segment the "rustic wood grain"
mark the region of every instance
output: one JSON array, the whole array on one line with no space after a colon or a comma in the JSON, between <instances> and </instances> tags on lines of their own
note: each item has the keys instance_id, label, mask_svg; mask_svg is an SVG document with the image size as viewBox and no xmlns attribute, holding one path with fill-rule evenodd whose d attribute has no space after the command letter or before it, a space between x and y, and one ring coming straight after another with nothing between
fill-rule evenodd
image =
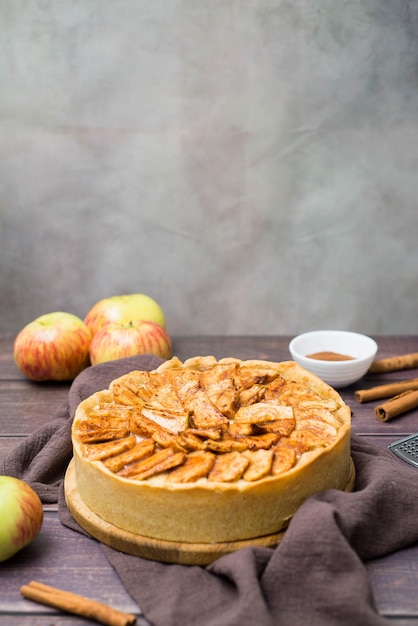
<instances>
[{"instance_id":1,"label":"rustic wood grain","mask_svg":"<svg viewBox=\"0 0 418 626\"><path fill-rule=\"evenodd\" d=\"M2 423L1 428L2 432L11 435L26 435L39 428L44 424L52 419L64 403L68 395L69 384L36 384L26 380L12 381L0 380L0 398ZM16 397L20 399L16 404Z\"/></svg>"},{"instance_id":2,"label":"rustic wood grain","mask_svg":"<svg viewBox=\"0 0 418 626\"><path fill-rule=\"evenodd\" d=\"M114 573L102 551L100 543L66 527L62 526L55 511L45 511L43 524L40 533L32 543L12 558L1 564L0 575L0 624L2 614L30 611L35 614L45 612L45 607L34 605L21 597L19 591L21 584L26 584L32 579L76 593L81 593L102 602L107 603L123 611L139 614L140 610L126 591L118 578ZM56 612L49 608L49 612ZM85 588L88 580L88 589Z\"/></svg>"}]
</instances>

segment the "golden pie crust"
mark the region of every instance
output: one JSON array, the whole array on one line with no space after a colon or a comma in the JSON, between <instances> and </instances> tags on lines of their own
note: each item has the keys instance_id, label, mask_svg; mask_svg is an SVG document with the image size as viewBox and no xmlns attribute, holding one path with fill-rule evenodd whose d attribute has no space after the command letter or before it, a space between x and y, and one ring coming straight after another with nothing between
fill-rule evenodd
<instances>
[{"instance_id":1,"label":"golden pie crust","mask_svg":"<svg viewBox=\"0 0 418 626\"><path fill-rule=\"evenodd\" d=\"M292 361L274 362L205 356L192 358L182 363L176 356L151 372L134 371L114 380L106 390L99 391L82 402L77 408L72 427L76 484L81 500L100 518L121 529L151 538L175 542L208 543L237 541L266 536L283 530L305 498L329 488L344 489L350 478L350 433L351 411L337 392L321 380Z\"/></svg>"}]
</instances>

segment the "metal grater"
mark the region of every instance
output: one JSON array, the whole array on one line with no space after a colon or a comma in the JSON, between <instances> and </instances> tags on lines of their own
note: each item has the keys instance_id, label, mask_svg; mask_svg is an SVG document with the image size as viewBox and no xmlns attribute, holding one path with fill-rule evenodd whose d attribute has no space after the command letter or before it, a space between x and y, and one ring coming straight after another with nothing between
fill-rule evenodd
<instances>
[{"instance_id":1,"label":"metal grater","mask_svg":"<svg viewBox=\"0 0 418 626\"><path fill-rule=\"evenodd\" d=\"M411 435L406 437L402 439L389 444L388 448L396 455L400 458L413 466L418 467L418 433Z\"/></svg>"}]
</instances>

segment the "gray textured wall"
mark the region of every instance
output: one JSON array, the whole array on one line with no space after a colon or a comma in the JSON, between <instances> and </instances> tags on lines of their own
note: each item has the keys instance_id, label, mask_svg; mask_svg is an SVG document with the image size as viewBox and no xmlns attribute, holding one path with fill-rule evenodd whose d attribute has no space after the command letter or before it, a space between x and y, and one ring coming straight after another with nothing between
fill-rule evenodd
<instances>
[{"instance_id":1,"label":"gray textured wall","mask_svg":"<svg viewBox=\"0 0 418 626\"><path fill-rule=\"evenodd\" d=\"M100 297L139 290L157 299L165 310L172 334L289 334L326 326L384 334L417 332L418 211L416 207L418 159L418 2L393 0L15 0L0 0L0 331L15 331L39 314L64 309L82 316Z\"/></svg>"}]
</instances>

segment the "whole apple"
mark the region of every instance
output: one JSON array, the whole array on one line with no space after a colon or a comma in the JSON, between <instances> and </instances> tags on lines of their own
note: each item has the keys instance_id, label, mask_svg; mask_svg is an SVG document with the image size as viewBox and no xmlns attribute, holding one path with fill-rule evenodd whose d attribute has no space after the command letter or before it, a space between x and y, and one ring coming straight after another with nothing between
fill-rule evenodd
<instances>
[{"instance_id":1,"label":"whole apple","mask_svg":"<svg viewBox=\"0 0 418 626\"><path fill-rule=\"evenodd\" d=\"M92 365L112 360L140 354L151 354L159 356L163 358L171 358L172 354L172 349L171 340L166 330L161 326L155 322L143 320L137 320L124 323L110 323L103 327L94 335L90 347L90 358Z\"/></svg>"},{"instance_id":2,"label":"whole apple","mask_svg":"<svg viewBox=\"0 0 418 626\"><path fill-rule=\"evenodd\" d=\"M37 535L41 528L43 520L43 510L41 501L35 491L25 481L9 476L0 476L0 562L7 560L30 543Z\"/></svg>"},{"instance_id":3,"label":"whole apple","mask_svg":"<svg viewBox=\"0 0 418 626\"><path fill-rule=\"evenodd\" d=\"M165 316L159 304L150 297L144 294L137 293L133 294L117 295L102 299L93 306L87 314L84 321L94 335L105 325L112 322L125 323L140 319L154 322L165 328L166 324Z\"/></svg>"},{"instance_id":4,"label":"whole apple","mask_svg":"<svg viewBox=\"0 0 418 626\"><path fill-rule=\"evenodd\" d=\"M70 313L62 312L52 312L39 317L24 327L17 336L14 343L14 358L17 365L24 375L34 381L65 381L72 380L84 369L90 364L89 357L89 350L92 337L91 331L80 318Z\"/></svg>"}]
</instances>

